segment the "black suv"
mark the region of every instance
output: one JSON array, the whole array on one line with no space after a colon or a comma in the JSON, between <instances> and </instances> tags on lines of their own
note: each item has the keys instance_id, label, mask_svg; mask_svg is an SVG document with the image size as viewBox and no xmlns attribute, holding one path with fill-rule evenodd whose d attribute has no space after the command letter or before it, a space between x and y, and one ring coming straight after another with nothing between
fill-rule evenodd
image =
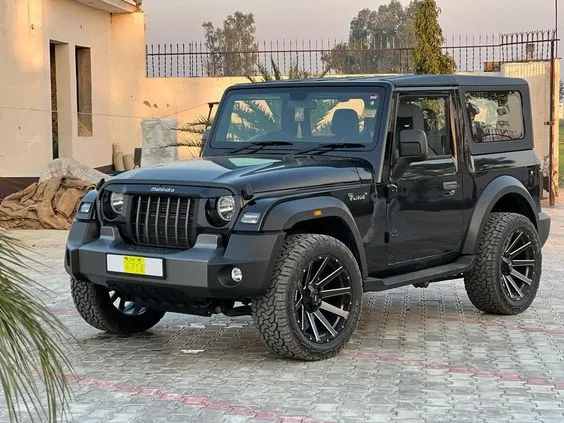
<instances>
[{"instance_id":1,"label":"black suv","mask_svg":"<svg viewBox=\"0 0 564 423\"><path fill-rule=\"evenodd\" d=\"M351 337L360 315L363 292L381 291L408 285L427 287L430 282L463 278L471 302L484 312L508 315L524 312L535 298L541 275L541 248L549 236L550 218L541 211L541 164L535 154L529 88L523 79L440 75L418 76L337 78L236 85L226 90L204 148L202 159L133 170L101 184L83 198L68 238L65 265L71 277L72 296L80 314L91 326L111 333L130 333L148 330L168 311L208 316L218 312L229 316L252 315L267 346L283 356L306 360L323 359L334 355Z\"/></svg>"}]
</instances>

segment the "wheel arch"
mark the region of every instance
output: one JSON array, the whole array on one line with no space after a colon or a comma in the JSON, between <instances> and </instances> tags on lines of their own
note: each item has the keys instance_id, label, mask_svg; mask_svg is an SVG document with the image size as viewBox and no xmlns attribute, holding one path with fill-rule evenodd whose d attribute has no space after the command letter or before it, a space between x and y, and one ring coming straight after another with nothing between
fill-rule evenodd
<instances>
[{"instance_id":1,"label":"wheel arch","mask_svg":"<svg viewBox=\"0 0 564 423\"><path fill-rule=\"evenodd\" d=\"M481 233L490 213L495 212L504 212L521 214L529 219L538 230L538 224L537 207L528 191L521 182L512 176L505 175L496 178L490 182L482 192L474 209L467 232L463 248L463 254L475 254L479 243L479 238Z\"/></svg>"},{"instance_id":2,"label":"wheel arch","mask_svg":"<svg viewBox=\"0 0 564 423\"><path fill-rule=\"evenodd\" d=\"M277 204L269 211L262 224L262 231L283 231L289 234L304 233L314 233L332 236L344 243L351 251L357 260L363 277L367 276L367 261L361 236L353 216L347 206L339 199L328 196L291 200Z\"/></svg>"}]
</instances>

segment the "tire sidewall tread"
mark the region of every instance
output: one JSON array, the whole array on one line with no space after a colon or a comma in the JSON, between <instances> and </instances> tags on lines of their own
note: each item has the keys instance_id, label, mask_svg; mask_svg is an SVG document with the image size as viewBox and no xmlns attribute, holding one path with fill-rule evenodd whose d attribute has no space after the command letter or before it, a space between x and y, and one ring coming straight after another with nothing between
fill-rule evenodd
<instances>
[{"instance_id":1,"label":"tire sidewall tread","mask_svg":"<svg viewBox=\"0 0 564 423\"><path fill-rule=\"evenodd\" d=\"M530 307L535 298L539 286L542 267L542 254L540 241L535 227L529 219L519 214L511 213L491 213L482 231L479 246L479 250L472 269L465 276L465 286L468 296L475 307L487 313L506 315L513 315L521 313ZM503 290L500 279L501 265L501 258L505 241L517 229L526 231L534 245L536 262L531 289L523 300L515 301L508 297Z\"/></svg>"},{"instance_id":2,"label":"tire sidewall tread","mask_svg":"<svg viewBox=\"0 0 564 423\"><path fill-rule=\"evenodd\" d=\"M254 321L266 345L275 352L285 357L303 360L320 360L335 356L339 349L348 342L355 328L361 311L362 301L362 280L358 264L354 256L346 246L336 239L325 235L307 234L291 235L286 239L281 251L276 260L273 272L271 285L265 294L255 299L252 306ZM349 274L352 293L351 304L346 325L336 338L325 344L317 344L310 341L301 331L299 327L293 301L296 285L300 282L304 267L317 255L328 255L337 258L346 268Z\"/></svg>"},{"instance_id":3,"label":"tire sidewall tread","mask_svg":"<svg viewBox=\"0 0 564 423\"><path fill-rule=\"evenodd\" d=\"M108 293L108 289L102 286L93 283L80 281L71 277L71 292L74 303L77 310L83 319L90 325L95 328L109 333L120 334L129 334L143 332L149 329L155 325L161 320L165 313L164 312L151 309L147 309L144 313L138 316L129 316L122 313L111 303Z\"/></svg>"}]
</instances>

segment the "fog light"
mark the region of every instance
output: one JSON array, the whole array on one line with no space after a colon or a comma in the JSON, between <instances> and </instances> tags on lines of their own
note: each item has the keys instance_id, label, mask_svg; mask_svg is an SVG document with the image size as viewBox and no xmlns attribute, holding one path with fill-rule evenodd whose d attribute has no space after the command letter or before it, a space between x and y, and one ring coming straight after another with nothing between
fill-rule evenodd
<instances>
[{"instance_id":1,"label":"fog light","mask_svg":"<svg viewBox=\"0 0 564 423\"><path fill-rule=\"evenodd\" d=\"M237 267L234 267L231 272L231 277L234 282L238 282L237 283L242 281L243 277L241 269Z\"/></svg>"}]
</instances>

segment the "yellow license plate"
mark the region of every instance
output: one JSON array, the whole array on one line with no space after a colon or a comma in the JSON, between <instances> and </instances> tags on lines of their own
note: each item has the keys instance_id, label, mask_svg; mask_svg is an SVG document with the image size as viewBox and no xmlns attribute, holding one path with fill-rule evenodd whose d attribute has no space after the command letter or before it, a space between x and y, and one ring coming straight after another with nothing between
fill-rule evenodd
<instances>
[{"instance_id":1,"label":"yellow license plate","mask_svg":"<svg viewBox=\"0 0 564 423\"><path fill-rule=\"evenodd\" d=\"M109 254L106 257L107 271L110 272L134 275L149 276L164 278L164 259L160 258L154 258L134 256Z\"/></svg>"},{"instance_id":2,"label":"yellow license plate","mask_svg":"<svg viewBox=\"0 0 564 423\"><path fill-rule=\"evenodd\" d=\"M123 264L124 272L127 273L141 275L146 275L146 262L144 257L128 256L123 256Z\"/></svg>"}]
</instances>

